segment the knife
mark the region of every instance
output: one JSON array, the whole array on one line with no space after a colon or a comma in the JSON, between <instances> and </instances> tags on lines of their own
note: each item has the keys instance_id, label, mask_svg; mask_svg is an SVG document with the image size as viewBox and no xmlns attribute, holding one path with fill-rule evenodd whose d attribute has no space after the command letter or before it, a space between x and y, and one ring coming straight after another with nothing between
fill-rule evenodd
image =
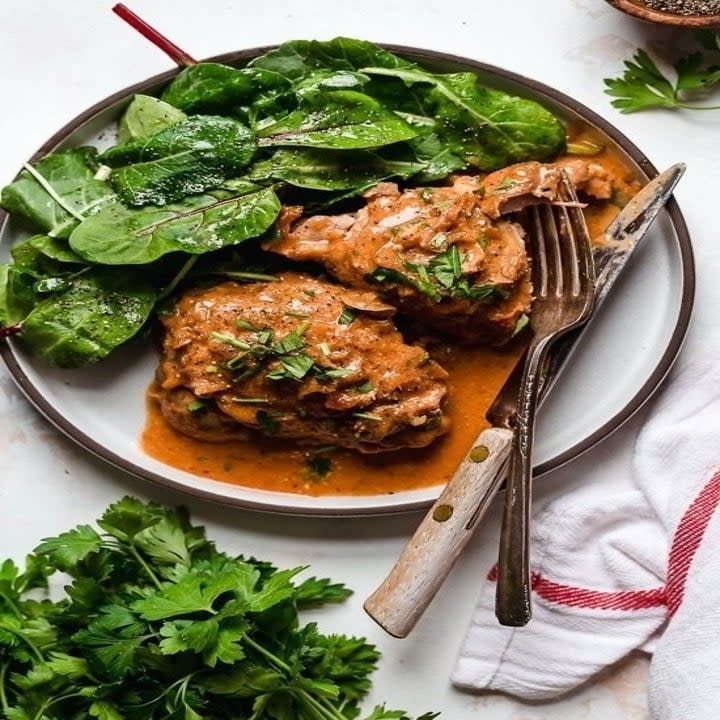
<instances>
[{"instance_id":1,"label":"knife","mask_svg":"<svg viewBox=\"0 0 720 720\"><path fill-rule=\"evenodd\" d=\"M396 637L406 637L415 625L442 584L502 485L512 442L518 392L524 361L522 356L485 415L492 427L481 432L455 473L420 524L391 571L375 592L364 603L365 611L390 634ZM596 279L596 309L604 302L633 252L670 196L686 168L685 164L678 163L653 179L638 192L611 223L593 250ZM583 327L567 335L555 344L548 360L541 393L545 398L592 320Z\"/></svg>"}]
</instances>

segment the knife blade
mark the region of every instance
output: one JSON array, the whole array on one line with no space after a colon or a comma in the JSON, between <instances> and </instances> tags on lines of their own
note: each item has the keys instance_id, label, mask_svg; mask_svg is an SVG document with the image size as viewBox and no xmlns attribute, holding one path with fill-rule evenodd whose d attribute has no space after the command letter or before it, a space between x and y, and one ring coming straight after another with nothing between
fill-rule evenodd
<instances>
[{"instance_id":1,"label":"knife blade","mask_svg":"<svg viewBox=\"0 0 720 720\"><path fill-rule=\"evenodd\" d=\"M410 632L442 584L502 484L513 437L512 430L524 360L522 356L485 415L492 427L482 432L454 475L421 523L388 576L364 603L364 608L377 623L393 636L404 637ZM594 249L593 258L596 274L596 309L604 302L638 244L672 193L687 166L678 163L656 177L640 190L610 224ZM582 328L567 335L554 345L544 373L542 396L546 397L591 321Z\"/></svg>"}]
</instances>

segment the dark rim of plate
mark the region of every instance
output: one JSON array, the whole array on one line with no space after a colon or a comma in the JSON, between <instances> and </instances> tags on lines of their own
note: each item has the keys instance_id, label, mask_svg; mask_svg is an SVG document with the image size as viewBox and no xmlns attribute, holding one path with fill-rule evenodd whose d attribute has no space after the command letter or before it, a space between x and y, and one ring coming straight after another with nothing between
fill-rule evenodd
<instances>
[{"instance_id":1,"label":"dark rim of plate","mask_svg":"<svg viewBox=\"0 0 720 720\"><path fill-rule=\"evenodd\" d=\"M160 485L210 501L265 512L303 516L370 516L405 513L429 508L433 500L412 500L383 507L366 506L327 508L298 507L280 502L264 502L223 495L222 490L214 492L202 486L193 487L148 470L107 449L67 420L58 409L51 405L23 371L10 343L0 343L0 353L17 385L35 407L57 428L88 451L111 464L136 476ZM672 197L665 207L677 237L682 264L682 289L680 310L674 330L665 350L650 376L623 409L590 435L566 451L535 467L535 475L539 476L557 468L586 452L621 426L650 398L669 372L682 346L691 317L695 288L694 259L688 230L677 202ZM509 81L535 95L543 96L579 115L614 141L636 164L649 180L659 173L643 153L623 134L607 121L582 104L549 86L491 65L450 54L404 46L383 44L384 48L396 53L433 62L445 62ZM181 69L174 69L148 79L113 94L77 116L42 145L29 161L35 161L54 149L72 133L95 116L127 97L170 81ZM203 60L228 64L241 64L276 47L267 46L223 54ZM0 209L0 234L4 226L7 214ZM217 482L219 489L225 483Z\"/></svg>"}]
</instances>

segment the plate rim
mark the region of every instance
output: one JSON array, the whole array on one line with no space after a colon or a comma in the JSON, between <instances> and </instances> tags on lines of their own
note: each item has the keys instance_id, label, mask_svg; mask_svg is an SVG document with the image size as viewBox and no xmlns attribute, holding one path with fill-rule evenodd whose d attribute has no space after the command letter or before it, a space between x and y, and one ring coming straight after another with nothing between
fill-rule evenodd
<instances>
[{"instance_id":1,"label":"plate rim","mask_svg":"<svg viewBox=\"0 0 720 720\"><path fill-rule=\"evenodd\" d=\"M411 500L384 507L330 507L306 508L226 496L203 487L194 487L131 462L96 441L64 417L43 395L23 370L9 342L0 343L0 354L12 378L27 399L51 424L84 449L104 461L139 478L210 502L273 514L313 517L361 517L402 514L428 509L435 499ZM665 349L647 380L636 391L624 407L589 435L563 452L533 468L536 477L556 469L583 454L616 431L640 409L656 392L671 369L682 347L689 328L695 297L695 263L689 231L677 201L673 195L666 205L665 211L676 234L682 269L680 308L674 329ZM637 165L648 180L658 175L657 169L642 151L621 131L589 107L553 87L515 72L473 59L440 51L395 44L377 43L381 47L394 53L459 64L510 81L537 94L543 95L583 117L612 139ZM169 81L184 69L179 67L155 75L126 87L104 98L73 118L41 145L27 162L33 162L50 152L83 124L116 103L138 92ZM216 62L232 65L280 47L276 44L233 51L212 56L198 62ZM0 235L5 227L8 214L0 208Z\"/></svg>"}]
</instances>

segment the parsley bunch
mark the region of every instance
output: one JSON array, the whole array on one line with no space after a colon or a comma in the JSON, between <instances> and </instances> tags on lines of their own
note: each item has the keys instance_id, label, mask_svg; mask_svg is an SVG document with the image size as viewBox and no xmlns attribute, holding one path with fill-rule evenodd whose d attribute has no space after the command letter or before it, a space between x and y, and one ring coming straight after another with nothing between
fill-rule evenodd
<instances>
[{"instance_id":1,"label":"parsley bunch","mask_svg":"<svg viewBox=\"0 0 720 720\"><path fill-rule=\"evenodd\" d=\"M110 506L98 521L102 533L85 524L41 543L20 571L10 559L0 565L0 716L12 720L347 720L360 715L358 703L367 692L379 653L361 638L321 634L315 624L300 625L297 610L343 600L351 593L343 585L316 578L294 581L303 568L279 570L264 562L224 554L206 539L203 528L191 525L186 513L127 497ZM34 599L56 571L67 573L71 581L62 600ZM377 707L366 720L410 720L405 713ZM431 720L435 715L427 714L417 720Z\"/></svg>"},{"instance_id":2,"label":"parsley bunch","mask_svg":"<svg viewBox=\"0 0 720 720\"><path fill-rule=\"evenodd\" d=\"M605 78L606 93L616 98L611 104L626 114L654 107L662 107L672 109L720 109L720 106L698 105L689 101L699 99L720 82L720 35L707 32L698 35L702 50L682 58L673 65L675 77L670 77L663 73L647 52L639 48L631 61L625 61L625 73L619 78Z\"/></svg>"}]
</instances>

